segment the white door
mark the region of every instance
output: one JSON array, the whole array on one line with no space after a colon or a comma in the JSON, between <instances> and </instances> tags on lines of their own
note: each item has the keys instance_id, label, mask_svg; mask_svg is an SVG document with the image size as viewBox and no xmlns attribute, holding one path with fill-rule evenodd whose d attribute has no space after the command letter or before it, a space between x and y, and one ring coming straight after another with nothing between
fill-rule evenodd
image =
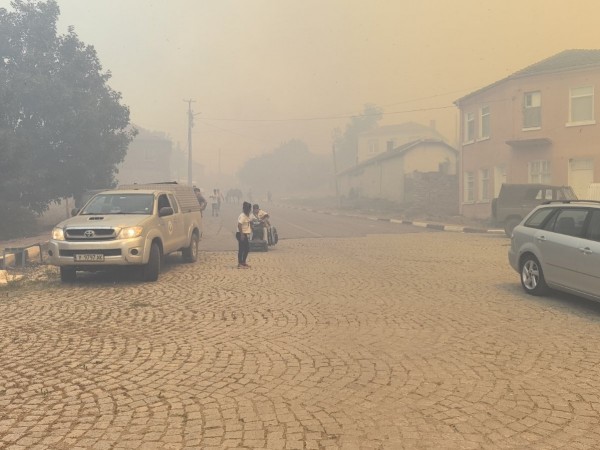
<instances>
[{"instance_id":1,"label":"white door","mask_svg":"<svg viewBox=\"0 0 600 450\"><path fill-rule=\"evenodd\" d=\"M570 185L579 199L585 199L587 195L589 185L594 182L593 177L594 168L593 159L569 159L569 167L568 180Z\"/></svg>"}]
</instances>

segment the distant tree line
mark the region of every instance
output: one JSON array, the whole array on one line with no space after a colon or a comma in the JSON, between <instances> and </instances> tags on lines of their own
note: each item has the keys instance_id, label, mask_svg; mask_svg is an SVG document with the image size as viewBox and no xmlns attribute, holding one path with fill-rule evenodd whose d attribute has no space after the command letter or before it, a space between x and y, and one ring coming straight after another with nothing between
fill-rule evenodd
<instances>
[{"instance_id":1,"label":"distant tree line","mask_svg":"<svg viewBox=\"0 0 600 450\"><path fill-rule=\"evenodd\" d=\"M0 8L0 238L26 233L33 223L33 212L41 213L48 209L50 204L88 189L114 185L117 164L123 161L129 143L135 135L135 130L129 127L129 108L121 103L121 94L111 89L107 83L111 76L109 71L104 71L94 48L83 43L71 27L65 35L57 35L56 26L60 11L56 1L15 0L11 3L14 11Z\"/></svg>"},{"instance_id":2,"label":"distant tree line","mask_svg":"<svg viewBox=\"0 0 600 450\"><path fill-rule=\"evenodd\" d=\"M290 194L308 191L325 186L332 180L332 165L330 156L318 155L311 153L305 143L299 140L291 140L282 144L271 152L248 160L237 174L240 181L254 190L265 192L269 190L278 194Z\"/></svg>"},{"instance_id":3,"label":"distant tree line","mask_svg":"<svg viewBox=\"0 0 600 450\"><path fill-rule=\"evenodd\" d=\"M305 143L299 140L292 140L284 143L274 150L261 156L248 160L239 172L238 177L243 184L262 191L272 190L280 194L302 193L321 188L325 188L332 184L335 170L339 172L345 169L356 165L359 135L376 127L382 116L382 109L374 105L366 104L362 113L351 118L343 131L338 129L334 130L335 166L333 156L329 152L325 155L316 155L310 152Z\"/></svg>"}]
</instances>

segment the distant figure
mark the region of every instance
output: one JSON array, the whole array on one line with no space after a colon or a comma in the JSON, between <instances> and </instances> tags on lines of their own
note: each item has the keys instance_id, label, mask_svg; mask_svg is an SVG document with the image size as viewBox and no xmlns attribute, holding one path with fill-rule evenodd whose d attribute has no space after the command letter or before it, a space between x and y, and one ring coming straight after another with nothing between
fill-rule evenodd
<instances>
[{"instance_id":1,"label":"distant figure","mask_svg":"<svg viewBox=\"0 0 600 450\"><path fill-rule=\"evenodd\" d=\"M251 232L251 218L250 218L252 206L249 202L243 202L242 212L238 218L236 237L238 241L238 269L245 269L250 267L246 262L250 247L249 241Z\"/></svg>"},{"instance_id":2,"label":"distant figure","mask_svg":"<svg viewBox=\"0 0 600 450\"><path fill-rule=\"evenodd\" d=\"M214 217L218 216L219 212L218 213L219 202L219 198L217 188L213 189L213 193L209 196L211 203L211 208L212 216Z\"/></svg>"},{"instance_id":3,"label":"distant figure","mask_svg":"<svg viewBox=\"0 0 600 450\"><path fill-rule=\"evenodd\" d=\"M217 209L217 213L221 213L220 212L221 205L224 200L223 194L221 193L220 189L217 189L217 198L218 204Z\"/></svg>"},{"instance_id":4,"label":"distant figure","mask_svg":"<svg viewBox=\"0 0 600 450\"><path fill-rule=\"evenodd\" d=\"M269 203L271 203L272 199L272 194L270 190L267 193L267 198Z\"/></svg>"},{"instance_id":5,"label":"distant figure","mask_svg":"<svg viewBox=\"0 0 600 450\"><path fill-rule=\"evenodd\" d=\"M229 203L239 203L241 199L242 195L241 191L238 189L229 189L226 194L225 200Z\"/></svg>"},{"instance_id":6,"label":"distant figure","mask_svg":"<svg viewBox=\"0 0 600 450\"><path fill-rule=\"evenodd\" d=\"M194 187L194 192L196 196L198 202L200 206L200 211L202 212L206 209L207 203L206 199L203 196L200 189L196 187Z\"/></svg>"}]
</instances>

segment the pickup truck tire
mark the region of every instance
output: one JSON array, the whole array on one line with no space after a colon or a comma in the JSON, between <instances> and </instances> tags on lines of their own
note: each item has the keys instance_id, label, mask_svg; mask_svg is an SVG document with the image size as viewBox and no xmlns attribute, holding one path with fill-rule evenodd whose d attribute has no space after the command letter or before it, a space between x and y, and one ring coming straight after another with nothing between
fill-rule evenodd
<instances>
[{"instance_id":1,"label":"pickup truck tire","mask_svg":"<svg viewBox=\"0 0 600 450\"><path fill-rule=\"evenodd\" d=\"M196 262L198 258L198 254L199 238L197 233L193 233L191 239L189 247L182 249L182 255L185 262L192 263Z\"/></svg>"},{"instance_id":2,"label":"pickup truck tire","mask_svg":"<svg viewBox=\"0 0 600 450\"><path fill-rule=\"evenodd\" d=\"M160 271L162 257L160 248L158 244L152 243L150 251L150 255L148 263L142 267L141 275L144 281L157 281Z\"/></svg>"},{"instance_id":3,"label":"pickup truck tire","mask_svg":"<svg viewBox=\"0 0 600 450\"><path fill-rule=\"evenodd\" d=\"M60 268L60 277L62 282L74 282L76 279L76 269L73 267L67 267L63 266L61 267Z\"/></svg>"}]
</instances>

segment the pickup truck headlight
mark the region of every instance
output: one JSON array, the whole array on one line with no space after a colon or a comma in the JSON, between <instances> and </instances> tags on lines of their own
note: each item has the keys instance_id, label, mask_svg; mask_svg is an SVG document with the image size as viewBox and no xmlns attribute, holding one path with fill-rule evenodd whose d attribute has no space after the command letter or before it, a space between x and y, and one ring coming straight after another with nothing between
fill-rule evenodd
<instances>
[{"instance_id":1,"label":"pickup truck headlight","mask_svg":"<svg viewBox=\"0 0 600 450\"><path fill-rule=\"evenodd\" d=\"M64 233L64 229L59 227L54 227L52 231L52 239L61 241L65 240Z\"/></svg>"},{"instance_id":2,"label":"pickup truck headlight","mask_svg":"<svg viewBox=\"0 0 600 450\"><path fill-rule=\"evenodd\" d=\"M143 231L143 227L137 226L133 226L135 227L126 227L121 229L118 236L119 239L127 239L139 237L142 233Z\"/></svg>"}]
</instances>

